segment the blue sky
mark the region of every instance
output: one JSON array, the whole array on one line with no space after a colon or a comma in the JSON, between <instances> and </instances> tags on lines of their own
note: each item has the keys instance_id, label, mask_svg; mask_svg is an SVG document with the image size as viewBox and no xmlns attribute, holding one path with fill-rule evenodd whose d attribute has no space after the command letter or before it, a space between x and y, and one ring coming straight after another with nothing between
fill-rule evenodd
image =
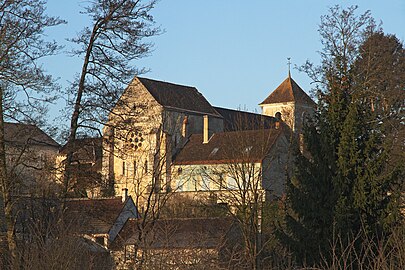
<instances>
[{"instance_id":1,"label":"blue sky","mask_svg":"<svg viewBox=\"0 0 405 270\"><path fill-rule=\"evenodd\" d=\"M161 0L152 12L158 25L166 32L149 40L155 43L155 48L151 55L137 62L137 66L150 68L152 71L142 76L180 84L195 86L208 100L212 105L230 108L244 108L250 111L260 111L258 104L285 79L288 73L287 58L291 57L293 65L302 65L307 58L314 62L320 60L317 51L321 50L320 38L317 31L321 16L327 13L329 7L338 4L344 7L358 5L358 14L371 9L372 16L378 21L383 21L384 32L394 34L401 40L405 41L405 0L333 1L309 0L304 1L240 0ZM57 27L47 32L49 36L66 45L67 50L70 45L64 39L73 36L88 23L88 18L79 14L80 8L87 2L78 0L48 0L48 13L67 20L68 24ZM49 73L59 78L60 85L65 86L81 68L82 60L61 54L47 59L45 66ZM309 78L304 74L292 69L292 77L308 93L311 87ZM56 116L58 108L64 104L60 103L50 111Z\"/></svg>"}]
</instances>

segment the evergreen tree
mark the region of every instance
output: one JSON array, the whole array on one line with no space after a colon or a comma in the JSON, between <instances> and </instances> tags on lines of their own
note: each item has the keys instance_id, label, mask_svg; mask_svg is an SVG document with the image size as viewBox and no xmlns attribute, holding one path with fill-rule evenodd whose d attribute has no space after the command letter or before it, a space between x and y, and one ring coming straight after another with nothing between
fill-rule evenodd
<instances>
[{"instance_id":1,"label":"evergreen tree","mask_svg":"<svg viewBox=\"0 0 405 270\"><path fill-rule=\"evenodd\" d=\"M334 184L337 195L337 203L335 211L335 219L338 232L343 234L362 232L367 234L371 238L375 237L382 238L384 231L384 227L390 227L386 218L389 214L389 210L390 202L392 197L388 195L392 187L397 182L397 174L393 173L386 175L384 173L387 162L387 154L385 150L382 146L381 134L377 126L372 124L373 120L367 107L357 101L353 101L351 105L341 133L340 143L338 147L337 174L334 180Z\"/></svg>"},{"instance_id":2,"label":"evergreen tree","mask_svg":"<svg viewBox=\"0 0 405 270\"><path fill-rule=\"evenodd\" d=\"M301 264L318 264L330 258L333 242L337 237L344 243L356 238L360 248L363 235L367 239L380 239L389 234L390 226L396 222L398 215L398 200L393 188L399 177L398 170L387 170L388 153L384 147L383 134L379 119L381 115L371 108L370 99L366 98L364 84L361 80L368 67L359 65L365 54L363 50L370 38L382 30L377 30L369 11L360 16L355 15L356 7L351 7L345 10L337 6L330 9L330 14L323 16L319 30L324 48L321 54L322 62L321 66L315 67L308 61L302 68L318 85L318 107L314 121L308 123L304 131L304 140L308 154L297 153L295 173L288 185L288 200L291 210L286 219L287 232L281 235ZM390 62L381 62L380 65L390 65Z\"/></svg>"},{"instance_id":3,"label":"evergreen tree","mask_svg":"<svg viewBox=\"0 0 405 270\"><path fill-rule=\"evenodd\" d=\"M322 257L327 256L332 234L333 212L332 210L335 204L335 198L333 194L333 186L330 180L333 176L333 170L331 170L330 155L330 149L329 144L318 142L327 139L324 135L324 133L320 134L316 129L316 125L313 123L305 127L305 140L306 150L311 153L311 158L304 155L296 148L295 170L292 179L288 183L288 198L289 206L293 211L290 210L286 218L286 222L288 233L281 233L280 235L282 242L286 243L289 249L292 251L297 262L303 265L312 265L322 260Z\"/></svg>"},{"instance_id":4,"label":"evergreen tree","mask_svg":"<svg viewBox=\"0 0 405 270\"><path fill-rule=\"evenodd\" d=\"M374 114L375 122L380 123L378 128L384 136L384 148L390 153L387 155L388 161L387 173L390 173L399 166L405 164L405 126L403 122L405 118L405 71L405 50L403 44L393 35L388 35L380 31L369 36L361 46L354 68L357 75L356 84L359 91L358 95L362 102L368 104L368 109ZM401 176L405 180L405 174Z\"/></svg>"}]
</instances>

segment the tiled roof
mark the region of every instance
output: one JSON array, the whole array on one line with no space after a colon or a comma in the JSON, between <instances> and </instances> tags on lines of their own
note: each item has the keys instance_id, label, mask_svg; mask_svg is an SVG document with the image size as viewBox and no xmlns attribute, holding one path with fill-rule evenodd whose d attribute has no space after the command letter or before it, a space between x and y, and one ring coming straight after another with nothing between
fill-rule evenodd
<instances>
[{"instance_id":1,"label":"tiled roof","mask_svg":"<svg viewBox=\"0 0 405 270\"><path fill-rule=\"evenodd\" d=\"M194 134L190 136L189 140L176 156L174 160L174 164L217 164L233 162L258 162L264 159L268 154L270 150L282 132L282 128L278 129L269 129L227 132L217 133L213 134L208 143L203 144L203 138L201 134Z\"/></svg>"},{"instance_id":2,"label":"tiled roof","mask_svg":"<svg viewBox=\"0 0 405 270\"><path fill-rule=\"evenodd\" d=\"M134 219L129 219L110 248L115 249L122 247L122 245L131 245L136 244L141 247L152 249L203 248L217 248L224 243L225 238L229 238L228 232L231 231L234 221L230 218L180 218L176 219L161 219L157 220L152 223L147 223L144 230L148 232L146 235L146 239L143 243L139 243L138 236L141 226L140 220Z\"/></svg>"},{"instance_id":3,"label":"tiled roof","mask_svg":"<svg viewBox=\"0 0 405 270\"><path fill-rule=\"evenodd\" d=\"M291 102L295 102L300 104L304 104L312 106L315 106L315 102L309 97L295 81L289 76L289 77L284 80L263 102L258 105L261 105L275 103Z\"/></svg>"},{"instance_id":4,"label":"tiled roof","mask_svg":"<svg viewBox=\"0 0 405 270\"><path fill-rule=\"evenodd\" d=\"M69 149L74 152L73 160L79 163L92 162L98 161L101 162L102 154L102 137L97 137L95 138L83 138L74 140L70 145L66 144L60 149L60 154L68 154Z\"/></svg>"},{"instance_id":5,"label":"tiled roof","mask_svg":"<svg viewBox=\"0 0 405 270\"><path fill-rule=\"evenodd\" d=\"M198 90L194 87L187 86L181 85L165 82L144 78L138 77L139 80L151 94L155 98L158 103L165 107L169 109L176 109L189 111L204 114L208 114L220 117L220 116L214 109L210 104Z\"/></svg>"},{"instance_id":6,"label":"tiled roof","mask_svg":"<svg viewBox=\"0 0 405 270\"><path fill-rule=\"evenodd\" d=\"M70 225L73 231L83 234L107 234L124 207L121 197L115 197L113 198L91 199L75 199L67 200L65 204L66 209L65 215L65 219Z\"/></svg>"},{"instance_id":7,"label":"tiled roof","mask_svg":"<svg viewBox=\"0 0 405 270\"><path fill-rule=\"evenodd\" d=\"M224 122L224 130L227 131L250 130L265 129L275 128L275 123L278 120L274 117L248 112L218 107L213 107L217 112L223 116Z\"/></svg>"},{"instance_id":8,"label":"tiled roof","mask_svg":"<svg viewBox=\"0 0 405 270\"><path fill-rule=\"evenodd\" d=\"M23 145L27 144L36 145L43 145L55 147L60 147L60 145L56 142L49 136L39 128L36 125L17 123L4 123L4 129L5 135L4 133L6 143L22 144Z\"/></svg>"}]
</instances>

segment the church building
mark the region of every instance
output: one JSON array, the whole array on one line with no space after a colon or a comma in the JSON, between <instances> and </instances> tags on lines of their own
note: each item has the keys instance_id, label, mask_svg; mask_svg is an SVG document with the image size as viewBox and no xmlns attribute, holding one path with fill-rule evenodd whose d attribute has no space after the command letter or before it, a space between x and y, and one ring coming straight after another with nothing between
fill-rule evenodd
<instances>
[{"instance_id":1,"label":"church building","mask_svg":"<svg viewBox=\"0 0 405 270\"><path fill-rule=\"evenodd\" d=\"M255 187L263 193L263 198L273 198L281 196L284 191L287 166L290 161L288 147L293 134L300 134L303 120L314 111L315 104L312 100L289 75L260 105L262 109L262 114L258 114L212 106L195 87L181 85L139 77L135 77L124 92L111 113L103 131L102 177L118 195L124 190L134 198L140 198L139 202L149 194L155 194L171 192L181 192L198 196L204 192L221 194L227 191L243 188L252 188L241 185L249 177L260 179ZM230 172L235 169L237 164L242 173L233 172L241 178L233 177ZM245 168L248 163L251 167L249 171Z\"/></svg>"}]
</instances>

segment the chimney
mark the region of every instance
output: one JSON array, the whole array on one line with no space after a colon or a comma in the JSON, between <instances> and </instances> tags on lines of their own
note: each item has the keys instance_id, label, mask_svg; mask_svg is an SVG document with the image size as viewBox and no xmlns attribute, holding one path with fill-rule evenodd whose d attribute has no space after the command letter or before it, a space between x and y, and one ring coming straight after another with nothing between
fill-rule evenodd
<instances>
[{"instance_id":1,"label":"chimney","mask_svg":"<svg viewBox=\"0 0 405 270\"><path fill-rule=\"evenodd\" d=\"M209 120L208 115L204 115L203 120L203 142L204 144L208 143L209 139Z\"/></svg>"},{"instance_id":2,"label":"chimney","mask_svg":"<svg viewBox=\"0 0 405 270\"><path fill-rule=\"evenodd\" d=\"M123 188L122 191L123 191L122 194L122 201L123 203L127 200L128 196L128 188Z\"/></svg>"},{"instance_id":3,"label":"chimney","mask_svg":"<svg viewBox=\"0 0 405 270\"><path fill-rule=\"evenodd\" d=\"M188 116L185 116L183 120L182 129L182 137L186 138L187 136L187 130L188 120Z\"/></svg>"}]
</instances>

